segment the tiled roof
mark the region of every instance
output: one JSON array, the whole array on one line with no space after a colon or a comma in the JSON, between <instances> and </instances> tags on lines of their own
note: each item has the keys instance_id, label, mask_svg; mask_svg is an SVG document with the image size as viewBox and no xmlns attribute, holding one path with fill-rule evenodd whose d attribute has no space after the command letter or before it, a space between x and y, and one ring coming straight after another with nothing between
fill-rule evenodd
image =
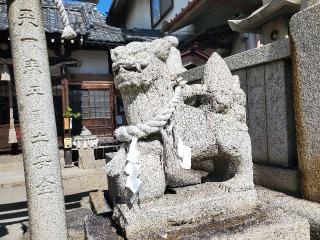
<instances>
[{"instance_id":1,"label":"tiled roof","mask_svg":"<svg viewBox=\"0 0 320 240\"><path fill-rule=\"evenodd\" d=\"M124 30L123 29L126 41L126 42L139 41L150 41L154 40L163 36L163 34L161 34L160 30L144 29L139 29L135 28L133 29Z\"/></svg>"},{"instance_id":2,"label":"tiled roof","mask_svg":"<svg viewBox=\"0 0 320 240\"><path fill-rule=\"evenodd\" d=\"M7 10L6 0L0 0L0 30L7 30L8 28Z\"/></svg>"},{"instance_id":3,"label":"tiled roof","mask_svg":"<svg viewBox=\"0 0 320 240\"><path fill-rule=\"evenodd\" d=\"M155 30L149 30L137 29L127 30L110 26L106 24L106 16L98 11L96 8L96 4L85 2L80 2L75 1L71 2L65 2L65 7L68 12L71 25L78 35L83 36L86 43L94 45L123 44L132 41L149 41L161 37L160 32ZM63 27L60 16L52 0L42 0L42 3L44 15L44 23L46 32L51 33L62 33ZM0 30L8 30L7 7L6 0L0 0Z\"/></svg>"}]
</instances>

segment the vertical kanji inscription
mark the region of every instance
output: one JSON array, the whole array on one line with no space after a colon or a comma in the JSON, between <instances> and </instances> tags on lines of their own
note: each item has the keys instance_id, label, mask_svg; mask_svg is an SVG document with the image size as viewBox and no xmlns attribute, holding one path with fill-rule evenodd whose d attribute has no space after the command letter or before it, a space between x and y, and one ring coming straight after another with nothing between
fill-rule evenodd
<instances>
[{"instance_id":1,"label":"vertical kanji inscription","mask_svg":"<svg viewBox=\"0 0 320 240\"><path fill-rule=\"evenodd\" d=\"M22 138L26 188L27 190L29 222L30 232L32 240L42 240L46 239L63 240L68 239L67 234L65 214L65 208L58 148L56 128L56 123L54 112L51 81L47 48L43 21L42 16L43 12L42 5L40 0L8 0L8 7L9 25L14 73Z\"/></svg>"}]
</instances>

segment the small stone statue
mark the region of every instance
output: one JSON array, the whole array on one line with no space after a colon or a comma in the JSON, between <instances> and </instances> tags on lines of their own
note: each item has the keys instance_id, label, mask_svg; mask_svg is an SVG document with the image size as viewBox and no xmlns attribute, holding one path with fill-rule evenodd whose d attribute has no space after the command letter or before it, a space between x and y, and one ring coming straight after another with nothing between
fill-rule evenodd
<instances>
[{"instance_id":1,"label":"small stone statue","mask_svg":"<svg viewBox=\"0 0 320 240\"><path fill-rule=\"evenodd\" d=\"M121 127L115 131L116 138L124 143L113 159L106 165L109 178L109 189L115 206L113 218L124 228L128 237L135 236L145 228L149 231L170 228L169 222L180 222L182 218L186 221L196 222L205 215L211 215L223 210L246 211L255 205L250 137L246 123L245 95L240 87L239 78L232 75L225 62L218 54L214 53L206 63L204 78L196 82L187 82L178 75L184 70L181 61L180 53L176 48L179 41L174 37L166 37L155 41L142 43L135 42L114 49L112 53L115 87L121 91L129 126ZM176 195L166 194L170 188ZM236 204L227 204L234 197ZM193 200L195 205L191 207Z\"/></svg>"}]
</instances>

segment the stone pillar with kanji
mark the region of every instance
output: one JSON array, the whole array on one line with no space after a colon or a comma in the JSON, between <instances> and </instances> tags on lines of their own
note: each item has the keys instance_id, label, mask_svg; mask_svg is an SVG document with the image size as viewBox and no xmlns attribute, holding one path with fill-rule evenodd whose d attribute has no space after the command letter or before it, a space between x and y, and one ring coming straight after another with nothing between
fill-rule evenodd
<instances>
[{"instance_id":1,"label":"stone pillar with kanji","mask_svg":"<svg viewBox=\"0 0 320 240\"><path fill-rule=\"evenodd\" d=\"M57 240L66 240L67 236L64 199L58 149L57 137L49 66L46 41L43 18L41 0L8 0L8 6L9 24L16 89L20 123L22 134L24 166L27 193L28 211L30 223L30 229L31 239L36 240L52 239Z\"/></svg>"}]
</instances>

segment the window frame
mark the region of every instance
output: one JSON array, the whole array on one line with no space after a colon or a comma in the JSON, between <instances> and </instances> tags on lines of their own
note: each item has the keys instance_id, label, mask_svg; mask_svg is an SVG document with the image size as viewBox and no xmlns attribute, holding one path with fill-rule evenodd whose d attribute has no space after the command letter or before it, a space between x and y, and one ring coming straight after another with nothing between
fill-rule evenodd
<instances>
[{"instance_id":1,"label":"window frame","mask_svg":"<svg viewBox=\"0 0 320 240\"><path fill-rule=\"evenodd\" d=\"M174 1L172 0L170 0L171 3L169 8L161 15L161 8L160 11L160 16L159 20L155 23L154 24L153 18L154 18L152 5L152 1L153 1L155 0L150 0L150 8L151 22L151 26L154 30L155 27L159 25L159 24L164 18L174 7ZM159 0L160 3L161 0Z\"/></svg>"}]
</instances>

